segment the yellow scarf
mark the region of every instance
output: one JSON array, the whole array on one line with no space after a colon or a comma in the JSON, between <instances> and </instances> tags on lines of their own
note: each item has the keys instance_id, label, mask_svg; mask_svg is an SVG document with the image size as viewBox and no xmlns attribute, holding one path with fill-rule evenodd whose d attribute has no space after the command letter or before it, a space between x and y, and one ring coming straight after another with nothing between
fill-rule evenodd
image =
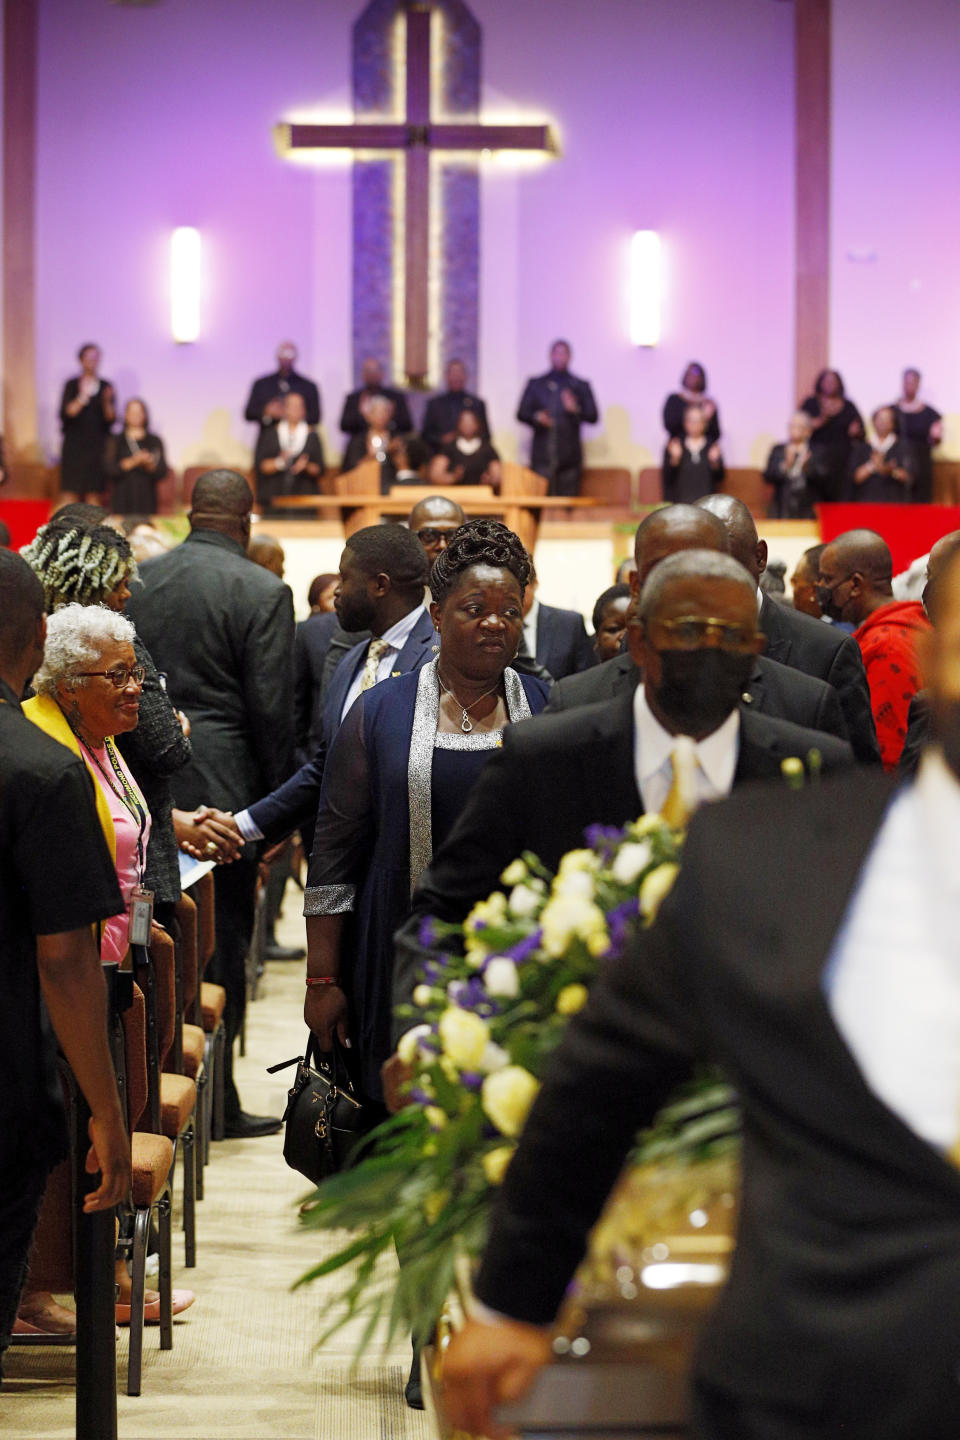
<instances>
[{"instance_id":1,"label":"yellow scarf","mask_svg":"<svg viewBox=\"0 0 960 1440\"><path fill-rule=\"evenodd\" d=\"M56 701L50 695L40 695L23 702L22 711L35 725L84 761L93 779L97 814L114 864L116 863L116 834L108 806L101 787L91 769L78 741Z\"/></svg>"}]
</instances>

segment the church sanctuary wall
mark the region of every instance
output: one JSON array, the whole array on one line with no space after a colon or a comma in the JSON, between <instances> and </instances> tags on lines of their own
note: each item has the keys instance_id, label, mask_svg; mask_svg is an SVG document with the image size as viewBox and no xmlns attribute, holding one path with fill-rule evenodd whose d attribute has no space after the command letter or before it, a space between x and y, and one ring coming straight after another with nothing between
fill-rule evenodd
<instances>
[{"instance_id":1,"label":"church sanctuary wall","mask_svg":"<svg viewBox=\"0 0 960 1440\"><path fill-rule=\"evenodd\" d=\"M865 411L896 395L901 369L910 364L923 370L926 395L947 417L945 454L960 457L960 351L956 340L960 318L960 271L955 260L960 229L960 191L957 184L957 137L960 132L960 5L951 0L833 0L833 119L831 309L832 360L842 371L849 393Z\"/></svg>"},{"instance_id":2,"label":"church sanctuary wall","mask_svg":"<svg viewBox=\"0 0 960 1440\"><path fill-rule=\"evenodd\" d=\"M524 376L544 368L546 345L555 334L570 335L576 368L594 380L603 420L587 437L590 462L639 466L660 455L662 401L690 357L703 360L722 406L728 461L738 465L760 460L792 404L792 7L769 0L566 0L472 0L484 33L484 117L549 117L561 132L562 160L520 170L485 161L482 192L480 378L504 454L525 456L527 436L512 420ZM288 334L301 344L301 366L322 384L329 452L338 454L336 419L350 379L350 175L342 160L307 169L276 157L270 129L279 118L349 118L350 26L361 5L350 0L173 0L141 9L92 0L39 0L38 379L41 436L51 455L58 451L57 400L79 342L98 339L121 399L142 392L177 464L247 460L252 432L240 416L250 378L269 369L275 342ZM627 335L626 262L630 233L639 227L660 229L664 246L663 339L656 350L633 349ZM197 225L205 242L201 340L178 348L169 336L168 241L173 227Z\"/></svg>"}]
</instances>

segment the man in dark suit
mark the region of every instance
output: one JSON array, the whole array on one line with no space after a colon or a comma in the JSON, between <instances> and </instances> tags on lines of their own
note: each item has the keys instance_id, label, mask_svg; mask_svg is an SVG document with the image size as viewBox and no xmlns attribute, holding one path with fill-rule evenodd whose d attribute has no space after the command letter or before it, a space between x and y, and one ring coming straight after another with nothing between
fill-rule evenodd
<instances>
[{"instance_id":1,"label":"man in dark suit","mask_svg":"<svg viewBox=\"0 0 960 1440\"><path fill-rule=\"evenodd\" d=\"M528 849L554 871L564 853L582 844L584 830L589 824L622 825L647 810L660 810L671 785L673 736L689 735L698 745L700 799L728 794L731 784L779 775L783 759L819 750L825 769L842 768L854 762L850 746L836 738L739 707L737 701L763 639L758 631L751 578L727 555L697 549L665 558L647 580L628 632L634 658L644 675L637 690L566 714L542 715L510 729L483 771L454 830L434 855L414 894L411 918L397 934L394 1002L409 1001L425 956L418 933L424 916L461 921L475 902L497 887L504 867ZM701 635L678 635L680 618Z\"/></svg>"},{"instance_id":2,"label":"man in dark suit","mask_svg":"<svg viewBox=\"0 0 960 1440\"><path fill-rule=\"evenodd\" d=\"M730 553L751 573L758 586L760 628L767 637L766 657L828 682L837 692L858 763L881 763L867 677L859 647L849 635L773 600L759 591L759 578L767 563L767 543L759 539L751 513L743 502L728 494L705 495L697 505L723 521L730 539Z\"/></svg>"},{"instance_id":3,"label":"man in dark suit","mask_svg":"<svg viewBox=\"0 0 960 1440\"><path fill-rule=\"evenodd\" d=\"M850 737L837 694L829 684L760 655L756 657L740 703L754 711L846 739ZM720 521L704 509L679 504L655 511L639 525L635 539L636 568L630 582L636 596L653 568L667 555L694 547L729 552L728 532ZM604 664L560 680L552 689L547 713L554 713L633 692L641 676L628 650Z\"/></svg>"},{"instance_id":4,"label":"man in dark suit","mask_svg":"<svg viewBox=\"0 0 960 1440\"><path fill-rule=\"evenodd\" d=\"M434 455L445 445L450 444L456 439L457 423L462 412L467 409L476 414L479 426L479 437L485 442L491 440L485 403L481 398L466 391L467 371L461 359L450 360L446 373L447 391L431 397L427 405L421 430L421 437Z\"/></svg>"},{"instance_id":5,"label":"man in dark suit","mask_svg":"<svg viewBox=\"0 0 960 1440\"><path fill-rule=\"evenodd\" d=\"M583 461L580 431L583 423L595 424L599 417L590 382L570 374L571 349L567 341L557 340L550 351L551 368L546 374L528 380L517 413L517 420L534 428L530 462L533 470L549 479L549 493L560 495L576 495L579 489Z\"/></svg>"},{"instance_id":6,"label":"man in dark suit","mask_svg":"<svg viewBox=\"0 0 960 1440\"><path fill-rule=\"evenodd\" d=\"M321 740L311 757L286 782L235 815L235 826L244 841L264 838L272 843L299 829L309 847L313 837L326 753L346 712L360 693L386 678L418 670L436 655L435 629L423 602L427 568L426 555L418 538L402 526L379 525L358 530L349 539L340 560L340 584L335 600L337 618L347 632L369 632L370 637L348 651L332 675L324 700Z\"/></svg>"},{"instance_id":7,"label":"man in dark suit","mask_svg":"<svg viewBox=\"0 0 960 1440\"><path fill-rule=\"evenodd\" d=\"M580 612L543 604L537 599L538 580L534 569L524 597L524 649L556 680L594 667L598 663Z\"/></svg>"},{"instance_id":8,"label":"man in dark suit","mask_svg":"<svg viewBox=\"0 0 960 1440\"><path fill-rule=\"evenodd\" d=\"M318 426L321 416L321 405L318 387L315 382L297 373L293 368L298 355L296 346L290 341L283 341L277 351L278 368L276 372L259 378L253 383L244 414L246 420L259 424L258 442L267 429L273 428L283 417L283 402L288 393L298 393L304 398L306 424L310 426Z\"/></svg>"},{"instance_id":9,"label":"man in dark suit","mask_svg":"<svg viewBox=\"0 0 960 1440\"><path fill-rule=\"evenodd\" d=\"M391 402L392 407L387 426L390 436L407 433L414 429L405 396L397 389L384 385L382 368L375 358L366 358L362 365L362 387L347 394L340 420L340 428L348 437L346 455L351 456L351 464L344 458L344 470L349 468L363 458L369 422L368 412L371 399L382 397ZM351 443L358 437L362 440L359 449Z\"/></svg>"},{"instance_id":10,"label":"man in dark suit","mask_svg":"<svg viewBox=\"0 0 960 1440\"><path fill-rule=\"evenodd\" d=\"M760 788L699 813L692 822L680 875L655 924L604 970L557 1052L506 1178L475 1289L493 1324L472 1323L452 1342L443 1371L450 1422L487 1435L490 1406L519 1396L550 1352L548 1325L635 1135L700 1055L721 1061L740 1097L745 1125L738 1243L729 1282L705 1329L695 1364L692 1433L700 1440L919 1440L953 1440L960 1431L960 1182L957 1110L960 1000L955 937L960 916L954 861L960 808L960 566L952 562L947 617L925 644L937 748L925 754L916 782L899 789L877 770L864 770L798 794Z\"/></svg>"},{"instance_id":11,"label":"man in dark suit","mask_svg":"<svg viewBox=\"0 0 960 1440\"><path fill-rule=\"evenodd\" d=\"M189 536L180 547L144 563L141 570L143 585L130 601L128 612L160 671L167 673L171 701L191 718L192 759L176 776L176 798L182 808L210 804L224 811L238 811L254 797L272 789L288 775L293 761L292 655L294 622L291 591L277 576L246 558L253 495L244 477L227 469L201 475L193 494ZM255 847L249 846L235 863L216 869L216 948L208 976L226 988L226 1123L228 1137L272 1133L280 1122L244 1115L232 1078L232 1047L242 1022L246 1000L245 959L252 933L257 869Z\"/></svg>"}]
</instances>

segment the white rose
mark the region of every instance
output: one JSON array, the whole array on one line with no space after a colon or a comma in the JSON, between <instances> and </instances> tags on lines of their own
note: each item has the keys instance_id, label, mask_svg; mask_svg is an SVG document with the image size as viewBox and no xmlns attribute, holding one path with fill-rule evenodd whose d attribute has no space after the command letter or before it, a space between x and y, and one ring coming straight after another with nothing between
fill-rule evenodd
<instances>
[{"instance_id":1,"label":"white rose","mask_svg":"<svg viewBox=\"0 0 960 1440\"><path fill-rule=\"evenodd\" d=\"M621 846L611 867L611 873L617 882L626 886L631 885L651 862L652 850L647 842L633 843L628 842Z\"/></svg>"},{"instance_id":2,"label":"white rose","mask_svg":"<svg viewBox=\"0 0 960 1440\"><path fill-rule=\"evenodd\" d=\"M539 1088L539 1083L531 1073L522 1067L511 1065L486 1077L483 1083L481 1094L483 1108L488 1117L501 1133L510 1138L515 1138L521 1131Z\"/></svg>"},{"instance_id":3,"label":"white rose","mask_svg":"<svg viewBox=\"0 0 960 1440\"><path fill-rule=\"evenodd\" d=\"M593 872L597 867L597 858L594 851L583 848L566 852L560 862L558 874L562 875L577 871Z\"/></svg>"},{"instance_id":4,"label":"white rose","mask_svg":"<svg viewBox=\"0 0 960 1440\"><path fill-rule=\"evenodd\" d=\"M518 918L532 918L536 916L543 902L543 895L526 884L518 884L512 890L509 899L508 904L511 915Z\"/></svg>"},{"instance_id":5,"label":"white rose","mask_svg":"<svg viewBox=\"0 0 960 1440\"><path fill-rule=\"evenodd\" d=\"M515 962L507 957L496 957L487 964L484 974L484 982L487 992L492 996L506 998L515 998L519 992L519 981Z\"/></svg>"},{"instance_id":6,"label":"white rose","mask_svg":"<svg viewBox=\"0 0 960 1440\"><path fill-rule=\"evenodd\" d=\"M509 1054L505 1049L491 1040L486 1046L480 1058L479 1069L482 1073L492 1073L506 1067L510 1061Z\"/></svg>"},{"instance_id":7,"label":"white rose","mask_svg":"<svg viewBox=\"0 0 960 1440\"><path fill-rule=\"evenodd\" d=\"M400 1039L397 1045L397 1054L402 1062L409 1067L415 1064L419 1055L419 1043L421 1039L430 1034L430 1027L424 1023L410 1028Z\"/></svg>"},{"instance_id":8,"label":"white rose","mask_svg":"<svg viewBox=\"0 0 960 1440\"><path fill-rule=\"evenodd\" d=\"M646 876L640 888L639 902L641 914L651 922L654 918L661 903L672 887L679 869L678 864L668 862L660 865Z\"/></svg>"},{"instance_id":9,"label":"white rose","mask_svg":"<svg viewBox=\"0 0 960 1440\"><path fill-rule=\"evenodd\" d=\"M561 871L553 883L552 892L554 896L565 896L579 899L592 900L594 893L594 878L591 872L580 870L573 870L565 872Z\"/></svg>"},{"instance_id":10,"label":"white rose","mask_svg":"<svg viewBox=\"0 0 960 1440\"><path fill-rule=\"evenodd\" d=\"M440 1018L438 1028L439 1036L444 1052L460 1070L476 1070L490 1037L487 1023L476 1015L457 1006L449 1006Z\"/></svg>"},{"instance_id":11,"label":"white rose","mask_svg":"<svg viewBox=\"0 0 960 1440\"><path fill-rule=\"evenodd\" d=\"M433 991L431 987L425 983L421 983L416 986L413 992L412 999L414 1004L422 1008L430 1004L433 998Z\"/></svg>"},{"instance_id":12,"label":"white rose","mask_svg":"<svg viewBox=\"0 0 960 1440\"><path fill-rule=\"evenodd\" d=\"M608 939L605 917L599 907L586 899L564 895L551 897L540 918L543 935L542 942L543 948L548 955L555 958L564 954L572 938L576 935L589 945L592 953L603 953Z\"/></svg>"}]
</instances>

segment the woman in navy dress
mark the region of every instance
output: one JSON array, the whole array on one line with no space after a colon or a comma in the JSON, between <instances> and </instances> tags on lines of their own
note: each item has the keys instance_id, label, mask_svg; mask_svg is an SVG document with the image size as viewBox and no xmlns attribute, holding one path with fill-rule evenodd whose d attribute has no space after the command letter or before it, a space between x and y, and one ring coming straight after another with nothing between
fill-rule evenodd
<instances>
[{"instance_id":1,"label":"woman in navy dress","mask_svg":"<svg viewBox=\"0 0 960 1440\"><path fill-rule=\"evenodd\" d=\"M500 523L480 518L457 529L431 571L431 615L439 637L437 658L417 672L386 680L361 694L345 717L327 758L304 909L307 917L308 974L335 981L308 987L304 1016L323 1050L331 1049L333 1032L350 1037L359 1087L367 1100L381 1101L380 1066L389 1056L394 933L408 912L412 890L434 851L453 827L487 758L501 742L503 727L543 710L548 696L546 683L510 668L522 638L524 592L530 576L530 560L517 536Z\"/></svg>"}]
</instances>

